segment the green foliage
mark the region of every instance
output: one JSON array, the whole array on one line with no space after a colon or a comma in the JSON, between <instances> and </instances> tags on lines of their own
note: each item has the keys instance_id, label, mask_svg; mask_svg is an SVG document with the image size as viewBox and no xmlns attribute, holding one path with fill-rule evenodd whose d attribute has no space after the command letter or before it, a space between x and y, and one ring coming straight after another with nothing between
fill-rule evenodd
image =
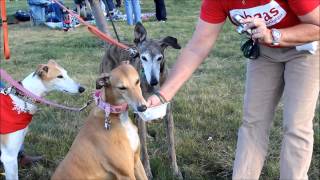
<instances>
[{"instance_id":1,"label":"green foliage","mask_svg":"<svg viewBox=\"0 0 320 180\"><path fill-rule=\"evenodd\" d=\"M237 130L241 123L242 109L245 76L245 60L241 55L239 50L241 39L235 32L231 24L227 23L214 48L207 59L175 97L173 106L174 110L176 148L178 164L186 179L230 179L231 177L237 137ZM31 27L30 22L9 26L10 34L10 46L13 58L8 63L2 60L1 67L7 70L16 79L21 79L34 70L37 64L44 63L52 58L68 70L71 76L87 87L86 94L79 96L71 96L52 93L48 98L60 103L76 106L80 106L87 101L95 85L95 79L98 74L98 67L104 53L103 43L88 32L84 26L69 32L53 30L43 27ZM25 140L26 151L30 154L43 154L46 160L30 168L19 170L21 179L48 179L58 164L64 157L88 114L89 110L80 113L68 112L42 106L40 110L34 117ZM199 14L200 1L194 0L167 0L168 21L164 23L154 22L148 22L144 23L150 37L159 39L169 35L177 38L183 47L191 36ZM148 144L152 169L155 179L163 180L172 179L166 144L165 129L162 123L148 124L149 134L154 138L148 138ZM282 135L282 104L278 108L271 133L269 152L262 173L262 179L279 179L279 158ZM318 107L314 121L315 139L314 152L311 166L309 171L310 179L319 179L320 156L319 111ZM133 36L133 27L127 26L125 22L117 22L116 26L122 41L132 42ZM26 1L7 1L8 14L12 14L18 9L27 9ZM180 52L168 48L166 52L166 58L171 66ZM144 12L154 12L154 1L142 0L142 7ZM71 0L66 1L71 5ZM207 139L212 136L212 140Z\"/></svg>"}]
</instances>

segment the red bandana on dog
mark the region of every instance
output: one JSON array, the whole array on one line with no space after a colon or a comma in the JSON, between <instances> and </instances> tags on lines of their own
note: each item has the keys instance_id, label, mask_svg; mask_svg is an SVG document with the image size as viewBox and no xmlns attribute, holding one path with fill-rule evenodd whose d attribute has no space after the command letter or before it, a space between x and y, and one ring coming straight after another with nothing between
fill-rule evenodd
<instances>
[{"instance_id":1,"label":"red bandana on dog","mask_svg":"<svg viewBox=\"0 0 320 180\"><path fill-rule=\"evenodd\" d=\"M12 100L10 96L9 95L5 95L0 93L0 134L5 134L17 131L23 129L28 126L32 119L32 115L28 113L24 112L22 112L18 113L15 109L14 111L14 105Z\"/></svg>"}]
</instances>

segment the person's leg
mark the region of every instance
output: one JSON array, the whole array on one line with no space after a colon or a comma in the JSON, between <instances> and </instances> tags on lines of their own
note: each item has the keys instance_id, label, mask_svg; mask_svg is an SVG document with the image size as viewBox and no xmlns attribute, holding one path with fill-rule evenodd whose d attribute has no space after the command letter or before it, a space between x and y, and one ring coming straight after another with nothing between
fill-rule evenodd
<instances>
[{"instance_id":1,"label":"person's leg","mask_svg":"<svg viewBox=\"0 0 320 180\"><path fill-rule=\"evenodd\" d=\"M80 4L76 4L76 8L77 14L79 17L81 12Z\"/></svg>"},{"instance_id":2,"label":"person's leg","mask_svg":"<svg viewBox=\"0 0 320 180\"><path fill-rule=\"evenodd\" d=\"M281 151L280 164L280 179L308 179L307 173L310 165L313 147L313 121L319 90L319 51L314 55L303 53L298 54L294 48L291 56L295 58L286 63L284 77L285 81L284 96L284 120L283 124L284 134Z\"/></svg>"},{"instance_id":3,"label":"person's leg","mask_svg":"<svg viewBox=\"0 0 320 180\"><path fill-rule=\"evenodd\" d=\"M115 8L115 6L113 2L113 0L106 0L106 5L110 13L112 13Z\"/></svg>"},{"instance_id":4,"label":"person's leg","mask_svg":"<svg viewBox=\"0 0 320 180\"><path fill-rule=\"evenodd\" d=\"M121 7L121 0L116 0L116 7L119 8Z\"/></svg>"},{"instance_id":5,"label":"person's leg","mask_svg":"<svg viewBox=\"0 0 320 180\"><path fill-rule=\"evenodd\" d=\"M81 11L82 17L86 20L87 17L86 6L84 5L81 6Z\"/></svg>"},{"instance_id":6,"label":"person's leg","mask_svg":"<svg viewBox=\"0 0 320 180\"><path fill-rule=\"evenodd\" d=\"M136 25L137 22L141 22L141 9L139 0L132 0L132 4L134 16L134 21Z\"/></svg>"},{"instance_id":7,"label":"person's leg","mask_svg":"<svg viewBox=\"0 0 320 180\"><path fill-rule=\"evenodd\" d=\"M99 0L100 6L102 10L102 11L104 14L105 17L107 14L106 9L107 9L105 4L103 0Z\"/></svg>"},{"instance_id":8,"label":"person's leg","mask_svg":"<svg viewBox=\"0 0 320 180\"><path fill-rule=\"evenodd\" d=\"M161 20L160 14L160 10L159 1L158 0L154 0L156 13L156 17L158 21Z\"/></svg>"},{"instance_id":9,"label":"person's leg","mask_svg":"<svg viewBox=\"0 0 320 180\"><path fill-rule=\"evenodd\" d=\"M284 67L283 63L277 62L271 62L269 58L263 55L256 60L249 60L247 65L246 84L244 100L243 121L238 133L238 137L235 160L233 170L233 179L258 179L262 169L267 152L269 140L269 132L274 116L275 108L278 103L283 91L283 75Z\"/></svg>"},{"instance_id":10,"label":"person's leg","mask_svg":"<svg viewBox=\"0 0 320 180\"><path fill-rule=\"evenodd\" d=\"M133 17L132 17L133 15L132 4L131 0L124 0L125 4L125 8L127 19L127 20L128 25L133 25Z\"/></svg>"},{"instance_id":11,"label":"person's leg","mask_svg":"<svg viewBox=\"0 0 320 180\"><path fill-rule=\"evenodd\" d=\"M156 17L158 21L163 21L167 20L166 15L166 9L164 0L154 0L156 7Z\"/></svg>"},{"instance_id":12,"label":"person's leg","mask_svg":"<svg viewBox=\"0 0 320 180\"><path fill-rule=\"evenodd\" d=\"M85 0L85 4L87 9L90 14L92 14L92 11L91 6L88 0Z\"/></svg>"}]
</instances>

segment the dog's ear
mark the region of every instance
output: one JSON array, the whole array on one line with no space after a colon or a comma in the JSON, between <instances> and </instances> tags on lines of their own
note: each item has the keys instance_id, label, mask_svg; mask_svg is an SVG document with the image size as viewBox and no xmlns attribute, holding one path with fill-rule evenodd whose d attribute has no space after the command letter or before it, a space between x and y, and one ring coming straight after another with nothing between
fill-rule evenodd
<instances>
[{"instance_id":1,"label":"dog's ear","mask_svg":"<svg viewBox=\"0 0 320 180\"><path fill-rule=\"evenodd\" d=\"M102 87L106 87L110 85L110 75L108 73L104 73L100 75L100 76L96 81L96 89L101 89Z\"/></svg>"},{"instance_id":2,"label":"dog's ear","mask_svg":"<svg viewBox=\"0 0 320 180\"><path fill-rule=\"evenodd\" d=\"M52 59L50 59L47 64L50 65L48 64L57 65L56 61Z\"/></svg>"},{"instance_id":3,"label":"dog's ear","mask_svg":"<svg viewBox=\"0 0 320 180\"><path fill-rule=\"evenodd\" d=\"M33 75L33 76L37 75L41 78L45 76L48 72L49 68L46 64L42 64L38 65L38 66L34 74Z\"/></svg>"},{"instance_id":4,"label":"dog's ear","mask_svg":"<svg viewBox=\"0 0 320 180\"><path fill-rule=\"evenodd\" d=\"M173 37L169 36L166 37L162 39L161 41L160 39L160 44L163 49L168 48L166 47L170 46L175 49L181 49L181 46L179 44L177 39Z\"/></svg>"},{"instance_id":5,"label":"dog's ear","mask_svg":"<svg viewBox=\"0 0 320 180\"><path fill-rule=\"evenodd\" d=\"M144 39L145 41L147 36L147 32L146 30L142 24L143 23L138 22L135 27L134 32L134 39L135 37L134 42L136 44L138 44L144 41Z\"/></svg>"}]
</instances>

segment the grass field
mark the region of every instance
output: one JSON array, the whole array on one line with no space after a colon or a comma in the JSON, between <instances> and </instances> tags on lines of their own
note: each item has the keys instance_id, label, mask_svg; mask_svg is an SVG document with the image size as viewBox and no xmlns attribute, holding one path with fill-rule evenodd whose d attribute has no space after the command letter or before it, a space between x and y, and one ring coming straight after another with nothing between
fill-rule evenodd
<instances>
[{"instance_id":1,"label":"grass field","mask_svg":"<svg viewBox=\"0 0 320 180\"><path fill-rule=\"evenodd\" d=\"M176 142L177 160L185 179L230 179L232 174L232 166L234 158L238 127L241 123L242 109L245 75L245 59L241 56L239 48L241 39L228 22L215 47L201 67L195 72L193 76L177 95L174 100L174 117L176 129L175 134ZM84 27L80 27L73 31L67 32L53 30L43 27L31 27L29 22L10 26L10 36L11 60L7 62L1 59L1 66L16 79L21 79L34 70L37 64L46 62L50 59L54 59L69 71L69 75L87 87L87 92L80 96L71 96L52 93L48 98L63 104L74 105L81 105L88 100L90 93L94 88L95 82L98 72L98 67L104 53L103 43L91 35ZM66 154L89 111L78 113L59 110L41 106L40 110L34 117L25 140L25 149L30 154L44 156L46 160L30 168L19 170L21 179L49 179L54 170ZM150 38L161 38L169 35L177 38L183 47L192 34L199 13L200 1L196 0L167 0L168 21L164 23L152 22L144 23ZM162 123L154 123L148 125L150 133L155 134L155 138L148 139L149 153L151 157L151 166L155 179L167 180L172 179L167 152L165 130ZM282 133L282 107L281 102L277 110L271 133L268 155L262 172L261 179L279 179L279 157ZM319 103L314 121L315 139L314 152L309 173L310 179L319 179L320 158ZM133 38L133 27L128 27L125 22L117 22L116 25L122 40L131 42ZM18 9L27 9L26 1L7 1L8 14L12 14ZM155 7L152 0L142 0L142 12L153 12ZM174 62L179 52L168 48L166 57L170 65ZM212 136L212 140L207 139ZM71 4L70 0L66 1Z\"/></svg>"}]
</instances>

